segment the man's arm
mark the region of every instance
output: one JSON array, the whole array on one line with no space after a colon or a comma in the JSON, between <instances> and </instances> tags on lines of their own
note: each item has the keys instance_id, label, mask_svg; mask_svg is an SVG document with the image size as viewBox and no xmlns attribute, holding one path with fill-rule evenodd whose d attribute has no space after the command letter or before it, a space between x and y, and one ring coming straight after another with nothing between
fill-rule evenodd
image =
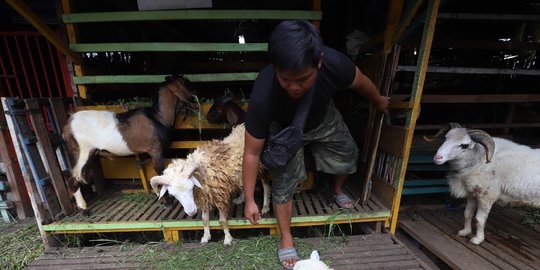
<instances>
[{"instance_id":1,"label":"man's arm","mask_svg":"<svg viewBox=\"0 0 540 270\"><path fill-rule=\"evenodd\" d=\"M390 97L382 96L380 95L379 91L375 86L371 80L366 76L356 67L356 72L355 77L352 84L347 88L352 89L372 102L376 110L383 112L387 112L390 100Z\"/></svg>"},{"instance_id":2,"label":"man's arm","mask_svg":"<svg viewBox=\"0 0 540 270\"><path fill-rule=\"evenodd\" d=\"M245 134L245 144L243 160L242 175L243 186L245 198L245 206L244 213L246 218L253 224L258 224L260 217L259 209L254 200L254 194L260 159L260 155L264 146L265 139L256 139L246 131Z\"/></svg>"}]
</instances>

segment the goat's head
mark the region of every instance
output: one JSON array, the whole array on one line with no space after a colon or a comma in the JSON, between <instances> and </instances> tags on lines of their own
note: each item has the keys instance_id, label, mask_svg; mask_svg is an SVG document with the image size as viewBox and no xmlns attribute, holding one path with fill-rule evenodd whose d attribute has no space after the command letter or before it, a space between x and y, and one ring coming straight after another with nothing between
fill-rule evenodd
<instances>
[{"instance_id":1,"label":"goat's head","mask_svg":"<svg viewBox=\"0 0 540 270\"><path fill-rule=\"evenodd\" d=\"M160 91L164 90L169 92L172 99L173 97L173 102L177 111L183 107L186 106L193 108L197 108L193 102L193 93L188 86L190 81L179 75L173 75L165 77L165 82L163 82Z\"/></svg>"},{"instance_id":2,"label":"goat's head","mask_svg":"<svg viewBox=\"0 0 540 270\"><path fill-rule=\"evenodd\" d=\"M439 165L449 161L459 159L471 151L476 151L476 147L480 146L484 147L486 158L486 163L490 162L494 154L495 144L491 136L484 131L476 129L469 129L458 127L454 127L447 132L445 136L445 142L439 147L435 156L434 157L434 162Z\"/></svg>"},{"instance_id":3,"label":"goat's head","mask_svg":"<svg viewBox=\"0 0 540 270\"><path fill-rule=\"evenodd\" d=\"M202 176L202 172L198 166L191 164L187 164L182 160L175 160L178 162L173 166L180 166L180 168L174 168L176 169L180 169L180 173L176 174L169 174L165 171L164 175L152 177L150 181L153 190L160 198L167 192L178 200L183 207L185 212L190 216L197 214L197 206L195 203L193 191L194 187L204 188L194 175L194 171L199 171ZM162 189L158 189L160 185Z\"/></svg>"},{"instance_id":4,"label":"goat's head","mask_svg":"<svg viewBox=\"0 0 540 270\"><path fill-rule=\"evenodd\" d=\"M206 116L207 120L211 123L216 124L227 123L234 126L240 124L244 122L245 112L235 102L233 96L229 96L223 97L216 98L214 102L208 112Z\"/></svg>"}]
</instances>

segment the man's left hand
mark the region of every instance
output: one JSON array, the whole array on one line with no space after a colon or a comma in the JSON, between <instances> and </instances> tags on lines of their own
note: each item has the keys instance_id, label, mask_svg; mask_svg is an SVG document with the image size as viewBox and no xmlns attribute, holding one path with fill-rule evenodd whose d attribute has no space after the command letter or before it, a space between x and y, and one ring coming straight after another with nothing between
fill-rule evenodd
<instances>
[{"instance_id":1,"label":"man's left hand","mask_svg":"<svg viewBox=\"0 0 540 270\"><path fill-rule=\"evenodd\" d=\"M387 96L379 96L379 98L374 101L373 104L374 108L378 111L381 112L388 113L388 110L391 98Z\"/></svg>"}]
</instances>

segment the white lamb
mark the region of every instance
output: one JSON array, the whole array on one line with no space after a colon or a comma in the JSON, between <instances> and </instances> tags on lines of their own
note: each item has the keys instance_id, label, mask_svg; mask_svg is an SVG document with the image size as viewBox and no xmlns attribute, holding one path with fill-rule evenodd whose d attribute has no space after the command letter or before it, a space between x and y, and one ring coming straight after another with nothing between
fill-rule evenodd
<instances>
[{"instance_id":1,"label":"white lamb","mask_svg":"<svg viewBox=\"0 0 540 270\"><path fill-rule=\"evenodd\" d=\"M150 182L153 189L160 197L167 191L179 201L189 216L196 215L198 206L202 211L202 218L204 226L204 234L200 243L206 243L211 239L209 223L209 212L215 206L219 211L219 221L225 233L224 245L231 245L233 239L229 231L227 220L231 203L231 196L241 190L242 184L242 166L245 132L245 126L241 124L232 129L232 133L221 141L215 140L200 146L184 160L180 159L173 160L165 170L161 176L152 177ZM264 202L263 211L269 211L268 202ZM196 185L199 189L193 189ZM158 186L162 186L161 191Z\"/></svg>"},{"instance_id":2,"label":"white lamb","mask_svg":"<svg viewBox=\"0 0 540 270\"><path fill-rule=\"evenodd\" d=\"M446 140L439 148L434 158L434 162L439 165L447 162L449 166L448 181L452 195L458 198L468 198L464 214L465 220L464 228L457 233L461 236L466 236L472 232L471 226L472 218L476 209L476 234L469 242L478 245L484 240L484 227L492 205L498 200L506 202L515 202L540 207L540 149L532 149L528 146L520 145L502 138L492 138L486 131L454 127L446 135Z\"/></svg>"}]
</instances>

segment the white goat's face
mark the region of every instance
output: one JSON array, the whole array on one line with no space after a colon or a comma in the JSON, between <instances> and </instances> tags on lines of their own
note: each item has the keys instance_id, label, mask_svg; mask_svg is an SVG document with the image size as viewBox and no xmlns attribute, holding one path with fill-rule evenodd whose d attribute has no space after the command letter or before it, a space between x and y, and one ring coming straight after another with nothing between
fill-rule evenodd
<instances>
[{"instance_id":1,"label":"white goat's face","mask_svg":"<svg viewBox=\"0 0 540 270\"><path fill-rule=\"evenodd\" d=\"M445 163L445 162L453 160L461 156L463 152L467 151L475 147L475 143L467 133L466 128L454 128L449 131L446 135L446 139L444 143L440 146L434 158L435 164L440 165Z\"/></svg>"},{"instance_id":2,"label":"white goat's face","mask_svg":"<svg viewBox=\"0 0 540 270\"><path fill-rule=\"evenodd\" d=\"M190 216L196 215L197 211L197 207L194 200L193 189L196 186L202 189L202 187L198 180L195 177L191 176L187 178L179 177L173 178L170 185L164 185L161 190L160 197L165 193L164 189L169 192L169 194L177 199L183 207L185 212Z\"/></svg>"}]
</instances>

